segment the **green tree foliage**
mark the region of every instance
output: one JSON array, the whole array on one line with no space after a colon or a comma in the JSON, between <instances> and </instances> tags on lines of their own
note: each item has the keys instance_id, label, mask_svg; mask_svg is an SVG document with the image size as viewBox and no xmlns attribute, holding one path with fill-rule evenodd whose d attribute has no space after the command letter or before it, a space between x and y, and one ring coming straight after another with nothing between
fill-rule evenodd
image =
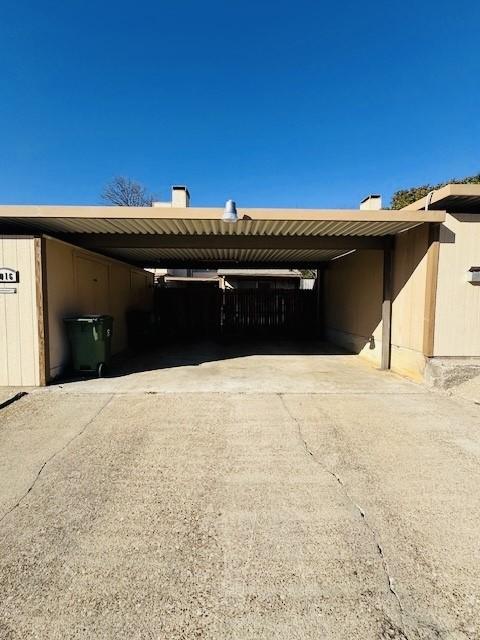
<instances>
[{"instance_id":1,"label":"green tree foliage","mask_svg":"<svg viewBox=\"0 0 480 640\"><path fill-rule=\"evenodd\" d=\"M480 174L466 177L459 179L453 179L437 184L427 184L406 189L399 190L394 193L391 200L391 209L400 209L407 206L424 197L431 191L436 190L448 184L455 184L480 183Z\"/></svg>"}]
</instances>

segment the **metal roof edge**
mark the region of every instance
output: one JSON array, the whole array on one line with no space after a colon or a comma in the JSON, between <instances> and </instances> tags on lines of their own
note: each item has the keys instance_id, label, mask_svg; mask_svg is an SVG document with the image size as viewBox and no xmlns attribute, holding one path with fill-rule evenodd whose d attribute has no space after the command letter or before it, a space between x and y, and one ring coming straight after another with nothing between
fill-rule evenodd
<instances>
[{"instance_id":1,"label":"metal roof edge","mask_svg":"<svg viewBox=\"0 0 480 640\"><path fill-rule=\"evenodd\" d=\"M116 219L198 220L222 220L223 208L173 208L135 207L76 206L0 205L0 222L2 218L35 219ZM426 222L444 222L446 211L423 211L411 208L396 210L324 209L262 208L239 208L239 221L258 220L303 221L330 221L375 222L402 221L419 223Z\"/></svg>"}]
</instances>

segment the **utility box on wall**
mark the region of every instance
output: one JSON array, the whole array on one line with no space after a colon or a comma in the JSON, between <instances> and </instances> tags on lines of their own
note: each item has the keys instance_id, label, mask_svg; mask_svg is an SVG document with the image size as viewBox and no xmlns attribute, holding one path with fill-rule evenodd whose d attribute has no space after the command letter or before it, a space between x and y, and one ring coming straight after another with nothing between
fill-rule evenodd
<instances>
[{"instance_id":1,"label":"utility box on wall","mask_svg":"<svg viewBox=\"0 0 480 640\"><path fill-rule=\"evenodd\" d=\"M471 267L469 271L468 273L467 271L467 281L472 284L475 285L480 285L480 266L475 266L477 267Z\"/></svg>"}]
</instances>

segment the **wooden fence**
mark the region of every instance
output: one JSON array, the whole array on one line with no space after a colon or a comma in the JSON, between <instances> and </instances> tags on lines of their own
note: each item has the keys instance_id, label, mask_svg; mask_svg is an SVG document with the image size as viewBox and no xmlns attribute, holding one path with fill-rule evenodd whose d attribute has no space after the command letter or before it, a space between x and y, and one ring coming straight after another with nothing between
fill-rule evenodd
<instances>
[{"instance_id":1,"label":"wooden fence","mask_svg":"<svg viewBox=\"0 0 480 640\"><path fill-rule=\"evenodd\" d=\"M226 333L263 334L293 334L304 329L310 329L315 319L315 299L312 291L294 290L233 290L225 291L222 307L222 331Z\"/></svg>"},{"instance_id":2,"label":"wooden fence","mask_svg":"<svg viewBox=\"0 0 480 640\"><path fill-rule=\"evenodd\" d=\"M155 316L158 330L167 336L182 336L199 337L224 335L292 335L314 330L316 323L316 311L315 292L306 290L221 290L210 288L158 288L156 292Z\"/></svg>"}]
</instances>

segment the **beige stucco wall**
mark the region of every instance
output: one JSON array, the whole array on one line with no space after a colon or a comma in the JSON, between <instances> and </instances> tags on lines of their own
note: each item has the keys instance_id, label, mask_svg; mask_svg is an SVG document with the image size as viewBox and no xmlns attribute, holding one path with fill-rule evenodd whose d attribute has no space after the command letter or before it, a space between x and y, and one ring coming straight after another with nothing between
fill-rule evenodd
<instances>
[{"instance_id":1,"label":"beige stucco wall","mask_svg":"<svg viewBox=\"0 0 480 640\"><path fill-rule=\"evenodd\" d=\"M425 364L423 349L427 268L427 257L429 229L427 225L423 225L399 234L395 238L395 244L393 270L393 287L391 349L391 366L392 370L411 377L420 379L423 375Z\"/></svg>"},{"instance_id":2,"label":"beige stucco wall","mask_svg":"<svg viewBox=\"0 0 480 640\"><path fill-rule=\"evenodd\" d=\"M114 319L114 326L112 347L114 354L124 350L127 345L126 312L130 309L151 309L153 297L153 274L57 240L47 238L46 245L47 287L49 332L50 378L57 376L68 361L68 349L63 320L65 316L76 314L111 314Z\"/></svg>"},{"instance_id":3,"label":"beige stucco wall","mask_svg":"<svg viewBox=\"0 0 480 640\"><path fill-rule=\"evenodd\" d=\"M448 214L445 222L441 229L435 329L434 355L441 357L465 357L480 356L480 286L467 283L467 273L471 266L480 266L480 214Z\"/></svg>"},{"instance_id":4,"label":"beige stucco wall","mask_svg":"<svg viewBox=\"0 0 480 640\"><path fill-rule=\"evenodd\" d=\"M325 276L325 303L324 316L326 336L330 341L354 353L358 353L376 364L380 364L381 344L381 305L383 285L383 254L379 251L358 251L329 263Z\"/></svg>"},{"instance_id":5,"label":"beige stucco wall","mask_svg":"<svg viewBox=\"0 0 480 640\"><path fill-rule=\"evenodd\" d=\"M0 267L9 267L19 272L19 283L7 285L1 283L0 288L16 289L17 293L8 294L0 293L0 386L35 386L39 384L39 345L36 279L35 239L30 237L0 236Z\"/></svg>"},{"instance_id":6,"label":"beige stucco wall","mask_svg":"<svg viewBox=\"0 0 480 640\"><path fill-rule=\"evenodd\" d=\"M330 263L325 275L325 322L327 338L342 347L367 359L377 366L381 363L382 333L381 311L383 291L383 253L379 251L358 251ZM395 371L419 379L423 374L425 359L423 355L423 339L428 231L427 227L423 225L396 236L393 264L392 331L391 367Z\"/></svg>"}]
</instances>

